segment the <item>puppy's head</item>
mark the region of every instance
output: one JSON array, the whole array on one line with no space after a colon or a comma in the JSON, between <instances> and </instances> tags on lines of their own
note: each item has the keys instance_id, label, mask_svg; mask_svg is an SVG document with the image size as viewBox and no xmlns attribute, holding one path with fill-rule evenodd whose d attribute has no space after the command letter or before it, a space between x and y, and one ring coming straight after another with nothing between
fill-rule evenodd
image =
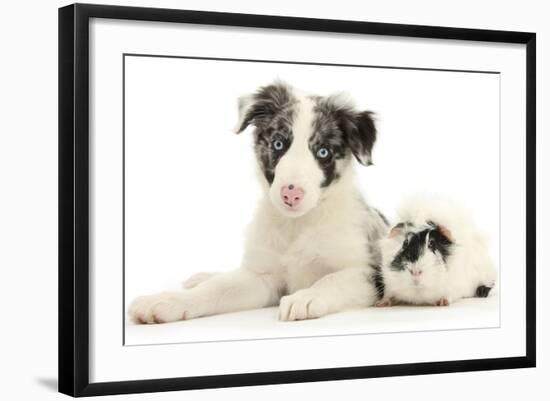
<instances>
[{"instance_id":1,"label":"puppy's head","mask_svg":"<svg viewBox=\"0 0 550 401\"><path fill-rule=\"evenodd\" d=\"M371 153L376 137L376 131L371 111L356 111L349 101L342 95L323 97L302 94L286 84L278 81L270 85L260 88L256 93L239 98L239 120L236 130L238 134L250 125L255 126L254 135L255 150L258 163L266 182L272 204L283 214L290 217L300 217L318 205L329 187L336 186L340 178L350 166L352 155L363 165L371 165Z\"/></svg>"}]
</instances>

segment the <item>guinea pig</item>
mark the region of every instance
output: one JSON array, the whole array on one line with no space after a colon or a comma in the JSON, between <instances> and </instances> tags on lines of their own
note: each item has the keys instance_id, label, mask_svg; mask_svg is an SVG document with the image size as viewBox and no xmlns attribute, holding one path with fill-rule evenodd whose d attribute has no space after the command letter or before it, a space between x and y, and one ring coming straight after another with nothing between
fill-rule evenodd
<instances>
[{"instance_id":1,"label":"guinea pig","mask_svg":"<svg viewBox=\"0 0 550 401\"><path fill-rule=\"evenodd\" d=\"M399 213L399 222L390 231L387 237L379 241L379 265L375 267L375 283L380 296L376 306L390 306L397 303L446 306L459 299L469 297L487 297L496 282L496 270L490 256L487 241L474 225L466 211L447 201L424 199L415 199L404 204Z\"/></svg>"}]
</instances>

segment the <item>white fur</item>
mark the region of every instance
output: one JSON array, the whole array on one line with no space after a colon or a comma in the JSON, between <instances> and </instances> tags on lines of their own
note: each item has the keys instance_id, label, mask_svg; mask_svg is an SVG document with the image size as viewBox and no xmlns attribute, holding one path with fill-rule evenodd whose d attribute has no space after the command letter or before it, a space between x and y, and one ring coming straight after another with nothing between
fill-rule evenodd
<instances>
[{"instance_id":1,"label":"white fur","mask_svg":"<svg viewBox=\"0 0 550 401\"><path fill-rule=\"evenodd\" d=\"M280 212L289 217L296 217L304 215L318 204L321 195L320 186L323 180L323 174L308 145L308 139L311 134L314 114L313 111L313 102L308 98L302 95L296 94L298 101L297 114L293 123L292 130L294 138L290 147L276 166L275 174L275 178L269 190L269 195L272 203L278 208ZM298 208L290 208L284 204L280 195L280 188L290 184L303 188L305 195Z\"/></svg>"},{"instance_id":2,"label":"white fur","mask_svg":"<svg viewBox=\"0 0 550 401\"><path fill-rule=\"evenodd\" d=\"M244 255L241 268L235 272L212 274L197 274L185 282L183 290L156 294L138 298L130 305L129 314L134 321L144 323L166 322L241 310L273 306L280 303L278 316L282 320L297 320L320 317L328 313L371 305L377 300L377 294L371 280L372 270L369 266L370 258L367 233L380 232L386 229L379 216L366 207L356 186L353 167L348 160L342 171L340 179L325 189L320 189L323 173L306 145L312 129L313 105L310 99L295 93L299 100L298 114L294 121L292 145L278 163L273 184L268 186L264 178L264 195L257 207L254 218L248 230ZM305 196L298 211L291 211L280 201L280 187L291 183L304 189ZM247 107L247 101L241 101L241 115Z\"/></svg>"},{"instance_id":3,"label":"white fur","mask_svg":"<svg viewBox=\"0 0 550 401\"><path fill-rule=\"evenodd\" d=\"M414 266L407 266L411 270L397 271L390 269L390 264L401 247L404 239L403 233L385 238L379 242L382 257L381 270L385 286L385 293L381 305L391 304L392 300L416 304L437 304L441 301L445 304L449 304L461 298L473 296L478 286L483 285L493 287L496 280L496 270L489 254L487 239L476 227L466 210L450 201L434 197L418 197L407 200L399 210L399 222L412 222L416 232L427 227L427 221L432 221L447 228L450 232L454 244L451 253L445 263L440 256L427 250ZM410 271L422 271L421 276L414 278ZM416 278L419 284L413 283Z\"/></svg>"}]
</instances>

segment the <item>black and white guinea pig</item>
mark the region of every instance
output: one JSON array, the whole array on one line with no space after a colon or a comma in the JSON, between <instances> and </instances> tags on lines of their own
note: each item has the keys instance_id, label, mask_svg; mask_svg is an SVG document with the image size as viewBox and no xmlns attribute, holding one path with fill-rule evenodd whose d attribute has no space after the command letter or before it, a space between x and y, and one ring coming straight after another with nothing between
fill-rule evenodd
<instances>
[{"instance_id":1,"label":"black and white guinea pig","mask_svg":"<svg viewBox=\"0 0 550 401\"><path fill-rule=\"evenodd\" d=\"M379 240L380 263L377 267L375 280L380 296L377 306L390 306L395 303L422 304L445 306L461 298L472 297L486 297L495 284L496 271L490 256L486 238L478 231L466 212L455 205L441 200L416 199L405 203L399 213L400 222L393 227L386 238Z\"/></svg>"}]
</instances>

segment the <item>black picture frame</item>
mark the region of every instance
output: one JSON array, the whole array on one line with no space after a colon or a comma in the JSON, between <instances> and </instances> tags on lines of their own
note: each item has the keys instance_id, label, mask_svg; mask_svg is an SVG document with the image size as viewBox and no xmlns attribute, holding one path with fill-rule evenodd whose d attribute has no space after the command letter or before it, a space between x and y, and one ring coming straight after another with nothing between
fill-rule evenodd
<instances>
[{"instance_id":1,"label":"black picture frame","mask_svg":"<svg viewBox=\"0 0 550 401\"><path fill-rule=\"evenodd\" d=\"M99 5L74 4L59 9L59 280L59 391L72 396L82 396L211 388L397 376L534 367L536 363L536 148L536 33L439 27L290 17ZM89 22L91 18L170 22L212 25L394 36L525 44L526 51L526 203L526 355L518 357L388 365L254 373L113 382L89 383L89 204L89 100L88 64L89 58Z\"/></svg>"}]
</instances>

